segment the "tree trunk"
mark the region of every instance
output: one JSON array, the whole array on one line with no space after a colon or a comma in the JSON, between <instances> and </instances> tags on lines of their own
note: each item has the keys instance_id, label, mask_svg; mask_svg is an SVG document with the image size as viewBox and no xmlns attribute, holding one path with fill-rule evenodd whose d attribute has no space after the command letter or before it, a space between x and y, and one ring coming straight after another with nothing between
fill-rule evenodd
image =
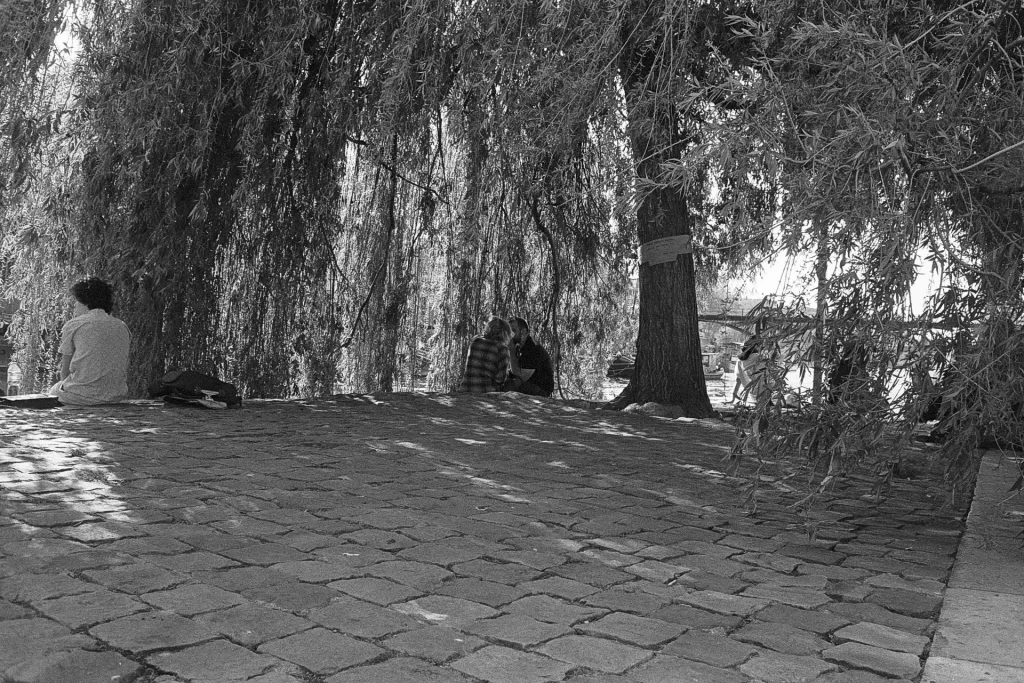
<instances>
[{"instance_id":1,"label":"tree trunk","mask_svg":"<svg viewBox=\"0 0 1024 683\"><path fill-rule=\"evenodd\" d=\"M658 183L662 163L678 156L685 142L680 131L680 116L669 93L672 80L671 67L661 61L662 55L673 52L662 43L675 40L674 36L659 35L647 8L636 7L627 12L621 33L624 38L618 66L624 89L628 114L627 128L639 184L653 183L655 188L643 195L637 210L638 237L641 245L660 239L691 235L688 205L684 196ZM639 268L639 325L634 374L626 388L608 407L619 408L634 402L655 402L679 405L687 417L707 417L714 414L707 393L701 353L694 263L692 254L687 250L666 263L642 263ZM638 16L638 24L629 20Z\"/></svg>"}]
</instances>

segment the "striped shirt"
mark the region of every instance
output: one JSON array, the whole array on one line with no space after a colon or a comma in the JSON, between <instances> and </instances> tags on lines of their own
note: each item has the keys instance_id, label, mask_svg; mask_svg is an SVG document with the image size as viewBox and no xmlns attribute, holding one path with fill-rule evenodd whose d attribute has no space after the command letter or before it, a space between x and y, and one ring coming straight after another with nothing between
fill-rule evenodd
<instances>
[{"instance_id":1,"label":"striped shirt","mask_svg":"<svg viewBox=\"0 0 1024 683\"><path fill-rule=\"evenodd\" d=\"M508 347L500 341L492 340L479 336L473 339L467 356L465 369L462 381L458 389L459 392L479 393L499 391L507 378L510 360Z\"/></svg>"}]
</instances>

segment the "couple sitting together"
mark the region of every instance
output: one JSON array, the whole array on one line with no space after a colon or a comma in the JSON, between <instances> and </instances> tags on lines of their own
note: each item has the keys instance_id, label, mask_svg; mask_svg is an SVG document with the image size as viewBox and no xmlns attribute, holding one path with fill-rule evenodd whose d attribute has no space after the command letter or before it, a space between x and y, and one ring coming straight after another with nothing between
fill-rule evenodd
<instances>
[{"instance_id":1,"label":"couple sitting together","mask_svg":"<svg viewBox=\"0 0 1024 683\"><path fill-rule=\"evenodd\" d=\"M501 391L513 391L530 395L549 397L554 390L554 373L551 359L546 350L532 340L526 320L515 316L508 322L499 317L491 317L488 321L484 333L473 339L467 358L462 381L459 387L460 392L479 393Z\"/></svg>"}]
</instances>

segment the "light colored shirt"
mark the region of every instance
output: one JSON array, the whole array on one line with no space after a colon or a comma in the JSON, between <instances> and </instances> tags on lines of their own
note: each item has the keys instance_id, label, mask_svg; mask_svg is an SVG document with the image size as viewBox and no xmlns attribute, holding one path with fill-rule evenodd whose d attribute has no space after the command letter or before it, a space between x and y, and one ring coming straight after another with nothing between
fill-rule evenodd
<instances>
[{"instance_id":1,"label":"light colored shirt","mask_svg":"<svg viewBox=\"0 0 1024 683\"><path fill-rule=\"evenodd\" d=\"M127 373L131 335L125 323L99 308L95 308L68 321L62 330L60 353L71 357L69 375L55 387L55 394L62 403L72 405L90 405L121 402L128 398Z\"/></svg>"}]
</instances>

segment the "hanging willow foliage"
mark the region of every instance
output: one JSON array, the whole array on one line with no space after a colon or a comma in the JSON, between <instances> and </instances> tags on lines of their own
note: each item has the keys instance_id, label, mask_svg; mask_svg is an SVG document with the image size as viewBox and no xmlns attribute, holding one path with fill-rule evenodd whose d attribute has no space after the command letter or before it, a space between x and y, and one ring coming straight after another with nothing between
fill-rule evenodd
<instances>
[{"instance_id":1,"label":"hanging willow foliage","mask_svg":"<svg viewBox=\"0 0 1024 683\"><path fill-rule=\"evenodd\" d=\"M410 3L157 1L90 4L77 25L71 89L75 115L65 137L49 138L73 174L64 202L70 213L60 225L44 220L47 242L66 245L63 260L12 239L5 242L9 290L29 304L19 337L27 355L40 356L29 337L58 326L66 312L54 303L75 277L94 273L115 283L119 311L134 333L131 375L136 391L168 368L190 367L231 377L250 395L279 396L419 387L446 390L455 387L468 341L488 314L521 315L533 323L535 335L555 352L573 394L595 394L605 356L630 340L630 255L635 247L632 163L623 143L624 111L615 73L620 5L427 2ZM55 175L31 188L37 204L53 201ZM45 45L46 32L26 22L20 36ZM5 225L14 224L26 203L5 214ZM44 382L54 360L52 348L39 379ZM50 5L52 16L63 16L66 5Z\"/></svg>"},{"instance_id":2,"label":"hanging willow foliage","mask_svg":"<svg viewBox=\"0 0 1024 683\"><path fill-rule=\"evenodd\" d=\"M776 329L769 335L770 389L749 417L747 436L768 417L768 432L739 443L768 456L776 449L801 449L820 465L824 483L867 457L888 477L900 471L899 457L919 418L941 403L935 436L940 439L949 477L959 493L970 491L979 446L1007 448L1024 443L1024 354L1022 278L1024 247L1024 60L1021 6L1014 2L926 3L891 0L866 6L855 3L813 4L776 13L777 3L764 3L760 19L737 20L734 29L760 45L760 57L714 94L734 103L730 114L716 121L703 144L672 165L670 185L686 186L709 161L728 182L719 213L749 234L778 228L789 251L817 253L817 277L809 298L817 306L817 319ZM810 372L814 363L827 379L817 402L804 405L795 418L781 407L788 402L781 376L796 366ZM923 311L911 296L922 257L936 286ZM773 210L763 211L766 196L775 196Z\"/></svg>"}]
</instances>

